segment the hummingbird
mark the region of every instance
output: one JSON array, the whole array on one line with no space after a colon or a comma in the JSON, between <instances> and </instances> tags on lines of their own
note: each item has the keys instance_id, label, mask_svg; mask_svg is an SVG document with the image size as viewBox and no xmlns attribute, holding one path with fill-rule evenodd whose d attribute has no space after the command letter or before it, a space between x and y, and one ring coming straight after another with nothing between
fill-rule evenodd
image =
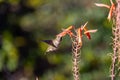
<instances>
[{"instance_id":1,"label":"hummingbird","mask_svg":"<svg viewBox=\"0 0 120 80\"><path fill-rule=\"evenodd\" d=\"M62 41L62 36L63 38L66 34L70 34L68 35L73 36L72 32L70 31L75 27L73 26L69 26L68 28L63 30L62 32L57 35L56 34L56 38L52 40L44 40L42 41L48 44L49 44L48 49L47 47L46 53L49 52L56 51L57 50L59 46L61 41Z\"/></svg>"},{"instance_id":2,"label":"hummingbird","mask_svg":"<svg viewBox=\"0 0 120 80\"><path fill-rule=\"evenodd\" d=\"M46 53L50 52L55 51L57 50L59 46L61 41L62 41L62 37L60 36L56 36L56 38L52 40L43 40L43 42L47 43L49 45L46 51Z\"/></svg>"}]
</instances>

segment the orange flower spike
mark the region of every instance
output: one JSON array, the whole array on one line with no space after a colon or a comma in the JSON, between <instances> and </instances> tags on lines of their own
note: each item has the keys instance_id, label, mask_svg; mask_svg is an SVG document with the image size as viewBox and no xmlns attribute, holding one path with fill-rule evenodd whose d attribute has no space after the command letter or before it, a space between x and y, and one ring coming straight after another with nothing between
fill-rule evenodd
<instances>
[{"instance_id":1,"label":"orange flower spike","mask_svg":"<svg viewBox=\"0 0 120 80\"><path fill-rule=\"evenodd\" d=\"M77 31L78 42L82 47L82 28L78 28Z\"/></svg>"},{"instance_id":2,"label":"orange flower spike","mask_svg":"<svg viewBox=\"0 0 120 80\"><path fill-rule=\"evenodd\" d=\"M69 30L70 32L74 27L75 26L71 26L66 29L62 31L64 32L59 33L57 36L61 36L62 37L66 35L68 32L69 34Z\"/></svg>"}]
</instances>

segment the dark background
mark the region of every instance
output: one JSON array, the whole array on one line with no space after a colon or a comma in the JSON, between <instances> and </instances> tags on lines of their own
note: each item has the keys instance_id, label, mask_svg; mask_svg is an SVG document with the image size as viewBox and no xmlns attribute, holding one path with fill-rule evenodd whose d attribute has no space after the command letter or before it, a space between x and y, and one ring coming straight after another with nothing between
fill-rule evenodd
<instances>
[{"instance_id":1,"label":"dark background","mask_svg":"<svg viewBox=\"0 0 120 80\"><path fill-rule=\"evenodd\" d=\"M43 40L50 39L54 39L56 35L62 31L62 28L66 28L70 26L70 25L74 25L77 28L84 24L84 23L88 21L88 25L87 28L90 29L98 29L97 33L91 34L92 39L90 40L83 36L83 45L81 49L80 73L81 80L109 80L110 69L111 61L110 56L112 52L112 23L110 22L106 19L109 11L108 9L97 7L93 4L97 2L100 3L110 4L109 0L0 0L0 80L35 80L35 77L39 76L39 80L73 80L72 71L72 62L71 41L69 36L64 37L60 46L58 50L49 54L45 55L44 53L48 46L46 43L40 41Z\"/></svg>"}]
</instances>

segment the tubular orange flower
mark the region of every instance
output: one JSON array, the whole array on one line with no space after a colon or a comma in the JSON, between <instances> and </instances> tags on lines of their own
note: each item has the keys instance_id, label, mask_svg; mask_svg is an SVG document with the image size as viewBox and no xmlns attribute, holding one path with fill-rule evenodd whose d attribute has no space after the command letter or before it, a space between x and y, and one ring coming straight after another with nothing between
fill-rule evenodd
<instances>
[{"instance_id":1,"label":"tubular orange flower","mask_svg":"<svg viewBox=\"0 0 120 80\"><path fill-rule=\"evenodd\" d=\"M107 18L110 22L111 19L113 14L113 12L115 9L115 5L112 1L112 4Z\"/></svg>"},{"instance_id":2,"label":"tubular orange flower","mask_svg":"<svg viewBox=\"0 0 120 80\"><path fill-rule=\"evenodd\" d=\"M78 45L79 43L81 47L82 45L82 29L80 28L78 28L77 31L78 43Z\"/></svg>"},{"instance_id":3,"label":"tubular orange flower","mask_svg":"<svg viewBox=\"0 0 120 80\"><path fill-rule=\"evenodd\" d=\"M101 7L105 7L110 9L109 12L107 19L110 21L113 15L113 11L115 10L115 5L112 0L110 0L111 6L104 4L95 3L96 6Z\"/></svg>"},{"instance_id":4,"label":"tubular orange flower","mask_svg":"<svg viewBox=\"0 0 120 80\"><path fill-rule=\"evenodd\" d=\"M88 30L86 27L88 23L87 21L84 25L84 26L81 27L82 30L84 30L84 34L86 35L88 39L91 39L90 33L94 33L98 30L97 29L93 30Z\"/></svg>"},{"instance_id":5,"label":"tubular orange flower","mask_svg":"<svg viewBox=\"0 0 120 80\"><path fill-rule=\"evenodd\" d=\"M86 31L88 31L88 30L85 26L84 31L87 33L85 33L88 39L91 39L90 33Z\"/></svg>"},{"instance_id":6,"label":"tubular orange flower","mask_svg":"<svg viewBox=\"0 0 120 80\"><path fill-rule=\"evenodd\" d=\"M83 27L82 27L85 32L89 30L86 28L86 27L88 23L89 22L86 22ZM91 39L90 33L88 32L86 33L85 33L88 39Z\"/></svg>"},{"instance_id":7,"label":"tubular orange flower","mask_svg":"<svg viewBox=\"0 0 120 80\"><path fill-rule=\"evenodd\" d=\"M74 37L75 37L75 36L72 31L68 31L67 33L71 38Z\"/></svg>"},{"instance_id":8,"label":"tubular orange flower","mask_svg":"<svg viewBox=\"0 0 120 80\"><path fill-rule=\"evenodd\" d=\"M59 33L57 36L61 36L62 37L66 35L66 34L70 32L70 29L71 31L74 27L75 26L71 26L66 29L62 31L64 32Z\"/></svg>"}]
</instances>

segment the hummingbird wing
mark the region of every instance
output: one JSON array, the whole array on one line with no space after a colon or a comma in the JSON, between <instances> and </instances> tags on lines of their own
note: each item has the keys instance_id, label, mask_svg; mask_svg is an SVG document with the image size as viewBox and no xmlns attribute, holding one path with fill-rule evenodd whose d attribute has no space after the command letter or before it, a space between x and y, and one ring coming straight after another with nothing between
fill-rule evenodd
<instances>
[{"instance_id":1,"label":"hummingbird wing","mask_svg":"<svg viewBox=\"0 0 120 80\"><path fill-rule=\"evenodd\" d=\"M47 43L47 44L52 46L55 47L56 47L53 42L53 40L41 40L46 43Z\"/></svg>"},{"instance_id":2,"label":"hummingbird wing","mask_svg":"<svg viewBox=\"0 0 120 80\"><path fill-rule=\"evenodd\" d=\"M53 42L54 46L50 45L48 47L46 51L46 52L50 52L55 51L57 50L59 46L61 41L62 41L62 37L58 36L53 40L52 39L52 44Z\"/></svg>"}]
</instances>

